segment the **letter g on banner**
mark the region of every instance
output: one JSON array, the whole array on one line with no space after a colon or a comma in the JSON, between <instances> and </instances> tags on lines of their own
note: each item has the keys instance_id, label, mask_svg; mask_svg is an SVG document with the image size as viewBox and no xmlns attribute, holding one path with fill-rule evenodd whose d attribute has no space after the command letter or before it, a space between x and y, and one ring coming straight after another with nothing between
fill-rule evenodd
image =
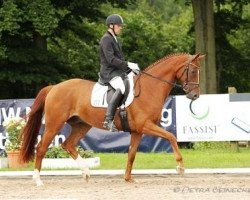
<instances>
[{"instance_id":1,"label":"letter g on banner","mask_svg":"<svg viewBox=\"0 0 250 200\"><path fill-rule=\"evenodd\" d=\"M162 109L161 120L161 121L160 123L162 127L168 127L172 125L172 110L170 107L169 109L166 108Z\"/></svg>"}]
</instances>

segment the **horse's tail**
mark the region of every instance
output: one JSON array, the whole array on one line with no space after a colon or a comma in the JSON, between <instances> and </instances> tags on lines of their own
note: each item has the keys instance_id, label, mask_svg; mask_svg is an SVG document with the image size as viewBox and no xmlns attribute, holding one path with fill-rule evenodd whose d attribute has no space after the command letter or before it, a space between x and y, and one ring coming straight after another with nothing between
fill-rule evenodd
<instances>
[{"instance_id":1,"label":"horse's tail","mask_svg":"<svg viewBox=\"0 0 250 200\"><path fill-rule=\"evenodd\" d=\"M52 88L54 86L47 86L40 90L32 106L31 110L27 116L28 120L26 125L22 131L21 137L22 143L21 149L20 156L21 161L26 163L27 162L31 161L34 157L35 144L36 144L39 131L40 128L44 110L44 105L46 97L49 92Z\"/></svg>"}]
</instances>

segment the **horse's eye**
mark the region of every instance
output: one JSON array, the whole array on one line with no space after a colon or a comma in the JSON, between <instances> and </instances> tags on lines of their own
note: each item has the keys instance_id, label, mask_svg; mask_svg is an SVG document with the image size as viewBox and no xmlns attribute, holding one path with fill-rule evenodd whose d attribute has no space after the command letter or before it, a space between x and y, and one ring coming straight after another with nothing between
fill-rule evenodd
<instances>
[{"instance_id":1,"label":"horse's eye","mask_svg":"<svg viewBox=\"0 0 250 200\"><path fill-rule=\"evenodd\" d=\"M193 69L191 71L192 74L196 74L197 72L197 70Z\"/></svg>"}]
</instances>

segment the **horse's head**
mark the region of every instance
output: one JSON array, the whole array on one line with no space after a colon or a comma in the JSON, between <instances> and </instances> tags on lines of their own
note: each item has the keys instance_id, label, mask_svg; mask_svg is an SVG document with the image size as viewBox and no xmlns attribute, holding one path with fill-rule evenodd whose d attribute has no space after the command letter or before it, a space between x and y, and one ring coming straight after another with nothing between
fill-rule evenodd
<instances>
[{"instance_id":1,"label":"horse's head","mask_svg":"<svg viewBox=\"0 0 250 200\"><path fill-rule=\"evenodd\" d=\"M200 60L200 59L204 57L204 55L197 54L197 55L192 56L192 58L184 65L177 71L177 77L181 84L184 91L185 91L187 98L192 99L190 100L195 100L198 98L199 98L200 93L199 82Z\"/></svg>"}]
</instances>

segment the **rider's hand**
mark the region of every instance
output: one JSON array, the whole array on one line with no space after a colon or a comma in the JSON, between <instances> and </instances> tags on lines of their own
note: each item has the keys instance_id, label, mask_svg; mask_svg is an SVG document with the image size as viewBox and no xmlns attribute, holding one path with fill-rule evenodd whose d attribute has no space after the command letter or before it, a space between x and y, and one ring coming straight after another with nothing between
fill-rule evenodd
<instances>
[{"instance_id":1,"label":"rider's hand","mask_svg":"<svg viewBox=\"0 0 250 200\"><path fill-rule=\"evenodd\" d=\"M128 67L132 70L136 70L134 69L140 70L138 64L137 63L127 62L128 63Z\"/></svg>"},{"instance_id":2,"label":"rider's hand","mask_svg":"<svg viewBox=\"0 0 250 200\"><path fill-rule=\"evenodd\" d=\"M140 69L137 63L128 62L128 66L137 76L140 72Z\"/></svg>"},{"instance_id":3,"label":"rider's hand","mask_svg":"<svg viewBox=\"0 0 250 200\"><path fill-rule=\"evenodd\" d=\"M140 74L140 70L136 69L135 69L133 70L132 70L135 75L139 75Z\"/></svg>"}]
</instances>

